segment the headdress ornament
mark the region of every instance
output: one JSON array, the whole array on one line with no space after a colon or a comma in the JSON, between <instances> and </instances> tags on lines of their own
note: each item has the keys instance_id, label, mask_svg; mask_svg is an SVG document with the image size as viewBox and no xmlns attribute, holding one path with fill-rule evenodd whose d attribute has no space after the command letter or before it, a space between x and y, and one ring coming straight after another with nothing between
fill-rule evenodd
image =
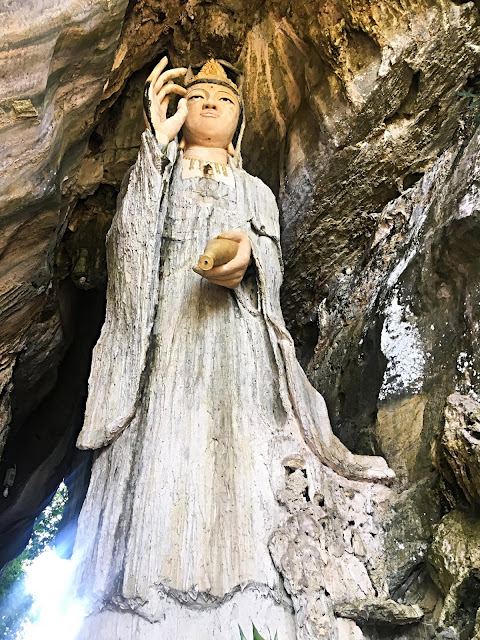
<instances>
[{"instance_id":1,"label":"headdress ornament","mask_svg":"<svg viewBox=\"0 0 480 640\"><path fill-rule=\"evenodd\" d=\"M239 87L229 78L225 70L224 66L214 59L212 57L203 65L198 73L185 80L185 87L187 88L198 83L209 82L222 85L228 87L239 97L240 97Z\"/></svg>"}]
</instances>

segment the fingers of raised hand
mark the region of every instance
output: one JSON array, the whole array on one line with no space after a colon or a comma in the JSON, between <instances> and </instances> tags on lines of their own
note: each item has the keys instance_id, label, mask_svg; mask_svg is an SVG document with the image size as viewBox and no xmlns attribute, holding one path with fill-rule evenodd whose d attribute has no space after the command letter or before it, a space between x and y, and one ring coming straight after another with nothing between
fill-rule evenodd
<instances>
[{"instance_id":1,"label":"fingers of raised hand","mask_svg":"<svg viewBox=\"0 0 480 640\"><path fill-rule=\"evenodd\" d=\"M147 79L147 83L149 81L153 84L155 84L158 78L167 65L168 63L168 59L165 55L160 61L154 68L150 74Z\"/></svg>"},{"instance_id":2,"label":"fingers of raised hand","mask_svg":"<svg viewBox=\"0 0 480 640\"><path fill-rule=\"evenodd\" d=\"M168 96L171 94L176 94L182 96L184 96L186 92L186 89L180 86L173 83L168 83L158 92L157 97L160 102L161 102Z\"/></svg>"},{"instance_id":3,"label":"fingers of raised hand","mask_svg":"<svg viewBox=\"0 0 480 640\"><path fill-rule=\"evenodd\" d=\"M169 120L175 123L178 123L181 128L188 114L188 110L186 106L186 101L185 105L181 105L182 99L177 106L177 110L175 114ZM165 99L166 100L168 99L168 95Z\"/></svg>"},{"instance_id":4,"label":"fingers of raised hand","mask_svg":"<svg viewBox=\"0 0 480 640\"><path fill-rule=\"evenodd\" d=\"M187 101L185 98L181 98L178 103L177 106L177 112L181 112L186 116L188 113Z\"/></svg>"},{"instance_id":5,"label":"fingers of raised hand","mask_svg":"<svg viewBox=\"0 0 480 640\"><path fill-rule=\"evenodd\" d=\"M178 68L174 69L171 69L162 73L157 77L155 81L152 81L152 85L154 88L156 94L159 94L163 87L167 84L172 82L175 78L179 78L185 75L188 69L185 68Z\"/></svg>"}]
</instances>

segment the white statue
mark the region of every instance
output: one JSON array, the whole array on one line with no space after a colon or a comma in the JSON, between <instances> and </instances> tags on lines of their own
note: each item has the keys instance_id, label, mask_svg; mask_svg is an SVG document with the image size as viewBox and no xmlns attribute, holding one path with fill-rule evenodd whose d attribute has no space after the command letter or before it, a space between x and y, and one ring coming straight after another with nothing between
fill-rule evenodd
<instances>
[{"instance_id":1,"label":"white statue","mask_svg":"<svg viewBox=\"0 0 480 640\"><path fill-rule=\"evenodd\" d=\"M289 464L307 469L324 465L350 480L386 481L393 475L382 458L352 455L332 433L324 401L308 381L296 359L293 342L283 322L279 299L282 272L277 205L267 185L237 167L243 108L239 90L220 63L211 61L181 87L171 81L188 73L186 68L164 71L168 60L163 59L149 78L150 128L142 136L141 148L109 233L107 247L109 275L105 324L94 352L84 427L77 446L97 449L89 491L81 514L75 554L81 561L82 592L90 598L91 614L80 637L108 640L168 638L238 638L237 623L246 628L252 622L278 633L279 640L296 639L295 611L267 547L272 533L286 520L285 508L276 500ZM236 256L227 263L196 275L192 270L208 241L219 235L239 243ZM175 115L166 119L168 101L174 93L181 95ZM181 130L181 144L174 140Z\"/></svg>"}]
</instances>

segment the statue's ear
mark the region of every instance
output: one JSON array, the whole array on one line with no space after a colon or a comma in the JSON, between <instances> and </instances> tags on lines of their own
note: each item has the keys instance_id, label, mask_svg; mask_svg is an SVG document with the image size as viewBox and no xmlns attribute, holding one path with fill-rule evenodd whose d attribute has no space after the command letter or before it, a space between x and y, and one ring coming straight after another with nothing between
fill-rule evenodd
<instances>
[{"instance_id":1,"label":"statue's ear","mask_svg":"<svg viewBox=\"0 0 480 640\"><path fill-rule=\"evenodd\" d=\"M235 149L232 142L230 142L227 148L227 153L231 156L233 157L235 154Z\"/></svg>"},{"instance_id":2,"label":"statue's ear","mask_svg":"<svg viewBox=\"0 0 480 640\"><path fill-rule=\"evenodd\" d=\"M184 150L186 145L186 142L184 137L183 136L178 146L179 149Z\"/></svg>"}]
</instances>

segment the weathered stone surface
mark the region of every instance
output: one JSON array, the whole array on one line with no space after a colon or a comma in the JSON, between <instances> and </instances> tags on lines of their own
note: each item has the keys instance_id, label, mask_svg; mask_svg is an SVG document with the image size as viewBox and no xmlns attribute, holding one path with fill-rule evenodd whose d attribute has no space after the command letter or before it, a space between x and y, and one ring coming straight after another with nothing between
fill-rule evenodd
<instances>
[{"instance_id":1,"label":"weathered stone surface","mask_svg":"<svg viewBox=\"0 0 480 640\"><path fill-rule=\"evenodd\" d=\"M11 420L11 399L10 397L13 386L10 381L11 377L11 371L13 367L13 362L10 367L6 368L2 373L0 385L0 449L2 452L7 438Z\"/></svg>"},{"instance_id":2,"label":"weathered stone surface","mask_svg":"<svg viewBox=\"0 0 480 640\"><path fill-rule=\"evenodd\" d=\"M395 465L398 484L406 488L421 477L417 470L417 458L423 445L421 434L423 428L425 407L428 397L420 395L413 395L393 401L385 406L380 406L378 410L375 434L378 440L379 445L387 458Z\"/></svg>"},{"instance_id":3,"label":"weathered stone surface","mask_svg":"<svg viewBox=\"0 0 480 640\"><path fill-rule=\"evenodd\" d=\"M19 549L35 516L68 467L67 458L73 454L59 442L60 434L53 427L55 415L38 422L37 440L33 440L28 418L57 383L57 369L73 336L74 293L60 282L55 267L56 248L65 231L66 219L71 203L61 200L61 182L79 168L95 118L95 110L102 97L105 80L111 69L126 7L126 0L89 3L76 2L23 3L21 9L13 3L4 3L0 11L2 26L0 95L0 172L2 176L0 191L0 385L2 389L0 416L1 431L0 446L3 450L5 432L10 428L10 437L0 467L1 479L9 465L17 464L17 477L9 496L2 504L4 531L8 531L13 518L21 523L10 545L1 545L8 560L7 548ZM63 428L67 433L72 424L72 412L61 413L68 423ZM58 444L63 453L59 457L54 454ZM28 21L18 18L28 14Z\"/></svg>"},{"instance_id":4,"label":"weathered stone surface","mask_svg":"<svg viewBox=\"0 0 480 640\"><path fill-rule=\"evenodd\" d=\"M2 566L16 555L29 539L35 518L48 503L64 477L72 493L72 510L78 515L79 507L73 506L77 499L83 500L86 489L84 482L80 482L79 497L74 496L74 487L78 484L75 471L82 462L82 456L75 449L74 444L83 420L88 375L91 358L91 351L97 339L104 312L103 296L95 291L81 292L70 283L68 301L71 306L70 312L75 318L70 327L74 337L59 367L51 367L49 375L41 377L37 393L46 385L49 390L48 395L40 402L37 394L32 398L26 398L20 406L14 406L12 412L22 416L20 425L14 422L2 458L2 482L6 469L15 465L17 469L16 480L7 498L2 498L2 505L0 536L0 562ZM18 390L28 388L30 381L17 380ZM39 357L38 352L32 351L24 354ZM14 395L14 402L18 403L20 399Z\"/></svg>"},{"instance_id":5,"label":"weathered stone surface","mask_svg":"<svg viewBox=\"0 0 480 640\"><path fill-rule=\"evenodd\" d=\"M476 183L478 171L479 137L478 131L468 143L461 139L443 154L419 182L387 206L378 217L378 233L372 235L371 245L361 266L332 280L319 309L320 338L308 371L324 393L335 421L343 426L340 431L352 446L368 450L372 445L367 426L378 420L378 437L392 453L392 464L402 479L412 481L425 476L431 465L430 449L431 439L424 431L427 420L432 424L431 436L440 431L445 401L457 384L465 390L474 389L476 383L477 335L468 328L477 321L477 310L472 303L476 295L480 249L478 244L479 204ZM395 413L401 422L397 430L409 420L407 432L412 434L410 446L419 449L413 458L402 451L395 453L393 443L396 436ZM458 308L465 308L465 316L459 317ZM400 442L409 436L399 433Z\"/></svg>"},{"instance_id":6,"label":"weathered stone surface","mask_svg":"<svg viewBox=\"0 0 480 640\"><path fill-rule=\"evenodd\" d=\"M33 3L21 9L29 15L29 21L19 22L17 13L12 5L5 5L0 16L4 33L0 58L3 70L1 88L3 116L0 127L3 151L0 162L2 177L0 208L2 266L0 273L0 312L2 316L2 336L0 357L10 362L32 337L28 335L29 329L52 295L52 269L53 251L64 222L60 205L60 184L70 171L74 171L80 160L94 120L95 109L102 96L105 78L111 68L127 0L112 2L97 2L87 8L79 1L65 5L49 1L46 6ZM29 60L28 64L21 65L20 60ZM43 351L48 353L49 347L47 342Z\"/></svg>"},{"instance_id":7,"label":"weathered stone surface","mask_svg":"<svg viewBox=\"0 0 480 640\"><path fill-rule=\"evenodd\" d=\"M321 301L322 288L334 271L353 267L361 262L361 255L375 226L375 217L386 204L411 186L426 170L441 150L447 147L457 127L462 107L455 93L473 71L478 53L479 31L474 25L477 14L472 4L416 3L407 9L399 2L376 3L368 6L361 2L327 5L318 11L314 3L306 5L292 17L293 31L308 45L309 57L305 70L305 96L288 129L280 197L284 214L283 244L290 287L284 298L286 317L295 325L306 321L312 300ZM292 68L290 76L299 77Z\"/></svg>"},{"instance_id":8,"label":"weathered stone surface","mask_svg":"<svg viewBox=\"0 0 480 640\"><path fill-rule=\"evenodd\" d=\"M1 478L9 466L17 465L16 481L8 499L2 502L2 529L10 539L7 545L2 538L2 562L20 549L36 515L67 469L69 452L49 466L43 464L57 446L56 416L36 417L37 428L33 435L29 415L57 383L57 368L75 331L75 294L59 281L54 265L55 246L64 232L64 219L70 203L60 203L61 180L79 164L94 120L95 109L102 94L105 77L110 71L126 3L98 3L87 8L81 3L51 3L21 7L30 16L28 21L20 23L14 5L2 6L2 101L0 106L1 166L2 177L0 215L1 262L0 273L0 387L0 450L9 429L10 437L0 465ZM74 429L71 412L62 413L64 430ZM12 534L10 522L16 518L19 530ZM42 465L41 475L32 473ZM58 407L51 403L51 409L58 412Z\"/></svg>"},{"instance_id":9,"label":"weathered stone surface","mask_svg":"<svg viewBox=\"0 0 480 640\"><path fill-rule=\"evenodd\" d=\"M418 605L410 605L400 604L392 600L383 600L376 598L337 604L335 607L335 613L342 617L353 619L359 623L368 624L373 624L408 625L420 621L424 614Z\"/></svg>"},{"instance_id":10,"label":"weathered stone surface","mask_svg":"<svg viewBox=\"0 0 480 640\"><path fill-rule=\"evenodd\" d=\"M466 640L473 637L476 616L480 607L480 548L478 542L480 538L480 521L474 516L454 510L443 518L436 529L433 541L428 556L429 564L433 578L445 596L444 604L439 621L440 625L452 625L459 635L460 640Z\"/></svg>"},{"instance_id":11,"label":"weathered stone surface","mask_svg":"<svg viewBox=\"0 0 480 640\"><path fill-rule=\"evenodd\" d=\"M279 500L287 509L289 518L271 537L270 549L274 562L284 579L287 591L292 598L297 616L297 640L312 640L323 637L350 640L368 638L356 623L357 618L348 621L337 617L337 607L348 598L364 602L374 600L375 593L387 600L389 594L382 565L382 555L384 551L384 533L381 524L392 498L390 490L385 487L352 482L339 477L329 470L310 463L307 468L297 461L291 461L284 489L278 495Z\"/></svg>"},{"instance_id":12,"label":"weathered stone surface","mask_svg":"<svg viewBox=\"0 0 480 640\"><path fill-rule=\"evenodd\" d=\"M450 473L446 480L452 485L458 485L467 501L472 506L480 505L480 403L470 396L455 393L448 397L445 409L445 426L441 442L443 447L443 455L450 468Z\"/></svg>"},{"instance_id":13,"label":"weathered stone surface","mask_svg":"<svg viewBox=\"0 0 480 640\"><path fill-rule=\"evenodd\" d=\"M478 321L478 265L479 209L477 182L480 138L478 132L470 139L460 140L437 161L419 182L387 206L379 217L377 230L361 267L331 280L328 293L319 308L320 339L309 369L313 379L324 394L339 432L352 448L366 452L379 446L398 475L397 489L401 491L387 526L385 569L392 594L420 605L426 612L426 624L434 626L439 614L435 601L435 590L426 585L425 556L434 525L442 515L442 501L434 468L437 464L439 441L442 436L445 402L455 388L472 397L477 392L478 340L476 332L471 329Z\"/></svg>"}]
</instances>

